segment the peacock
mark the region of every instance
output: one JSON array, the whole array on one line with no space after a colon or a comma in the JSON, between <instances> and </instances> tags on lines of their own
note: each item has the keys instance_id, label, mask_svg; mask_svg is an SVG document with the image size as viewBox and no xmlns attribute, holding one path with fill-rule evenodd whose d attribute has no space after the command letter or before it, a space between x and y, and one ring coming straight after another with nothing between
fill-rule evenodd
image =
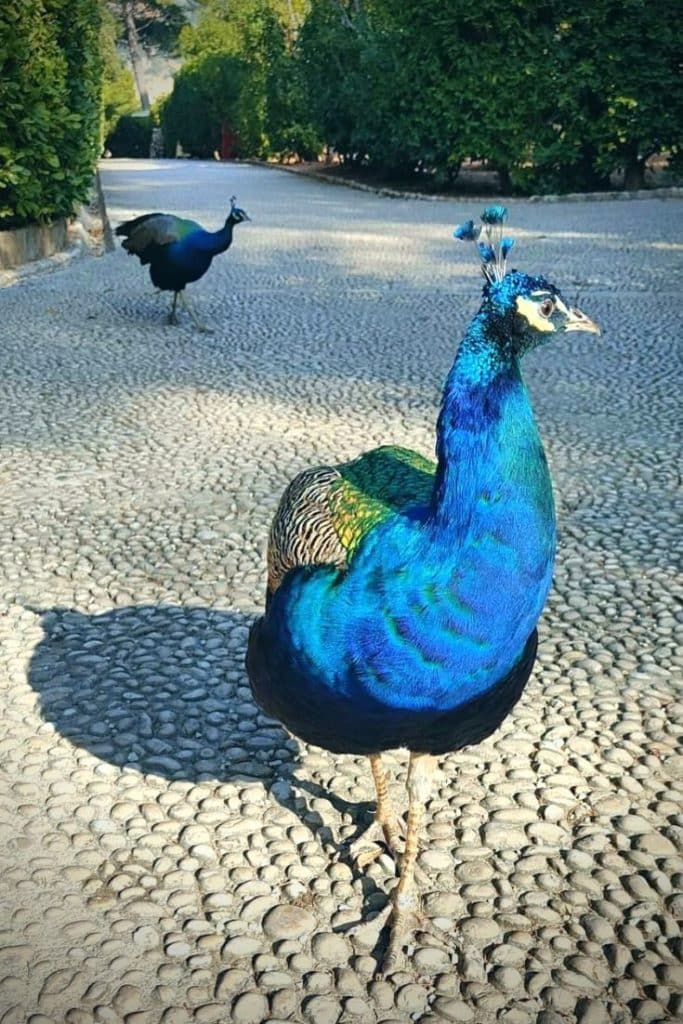
<instances>
[{"instance_id":1,"label":"peacock","mask_svg":"<svg viewBox=\"0 0 683 1024\"><path fill-rule=\"evenodd\" d=\"M222 228L214 232L207 231L196 222L165 213L152 213L143 215L120 224L115 233L119 236L124 236L123 247L129 254L138 256L142 265L150 265L151 280L159 290L173 291L173 299L168 324L177 324L176 307L179 297L200 330L206 330L188 305L183 295L186 285L199 279L205 274L215 256L227 250L232 242L234 225L251 220L246 212L236 206L236 197L232 196L229 213Z\"/></svg>"},{"instance_id":2,"label":"peacock","mask_svg":"<svg viewBox=\"0 0 683 1024\"><path fill-rule=\"evenodd\" d=\"M389 974L400 963L404 941L420 908L415 874L419 835L437 757L480 741L493 733L519 699L535 662L538 623L551 583L556 544L556 527L550 474L519 364L525 353L563 333L578 331L601 333L596 323L564 301L558 289L545 278L507 269L507 257L515 240L502 236L507 209L498 205L483 210L481 226L469 221L455 229L456 238L477 242L484 276L483 299L461 342L445 384L436 431L436 464L409 448L383 446L343 464L305 470L290 483L277 508L269 536L266 611L250 628L246 669L259 706L304 741L334 752L368 755L377 795L375 826L400 863L400 877L387 906L391 926L382 971ZM399 820L390 802L381 752L393 748L408 748L406 843L399 859Z\"/></svg>"}]
</instances>

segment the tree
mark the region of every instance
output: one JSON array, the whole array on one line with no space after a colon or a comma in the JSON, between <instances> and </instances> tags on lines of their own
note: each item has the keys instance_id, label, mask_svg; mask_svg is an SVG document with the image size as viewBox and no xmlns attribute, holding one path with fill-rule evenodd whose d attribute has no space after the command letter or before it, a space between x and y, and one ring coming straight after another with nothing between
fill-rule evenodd
<instances>
[{"instance_id":1,"label":"tree","mask_svg":"<svg viewBox=\"0 0 683 1024\"><path fill-rule=\"evenodd\" d=\"M143 65L145 54L161 49L166 52L173 52L175 48L181 28L186 22L188 13L196 4L196 0L106 0L107 7L121 27L121 35L125 40L129 51L141 107L149 112L150 102L145 82Z\"/></svg>"},{"instance_id":2,"label":"tree","mask_svg":"<svg viewBox=\"0 0 683 1024\"><path fill-rule=\"evenodd\" d=\"M180 51L187 61L175 81L173 92L164 108L162 120L166 142L172 147L176 136L186 150L207 155L218 148L221 120L228 124L237 134L237 150L241 155L250 156L302 152L307 156L318 153L319 143L306 118L302 79L293 52L303 7L301 0L204 0L197 25L185 26L180 34Z\"/></svg>"},{"instance_id":3,"label":"tree","mask_svg":"<svg viewBox=\"0 0 683 1024\"><path fill-rule=\"evenodd\" d=\"M431 171L436 179L453 177L463 156L483 158L499 170L503 184L550 191L606 187L611 171L624 168L628 188L641 185L646 157L664 148L680 154L680 127L683 117L676 0L598 0L586 6L585 0L511 0L495 8L465 0L314 0L298 38L313 120L327 142L351 159L363 159L388 173L419 168Z\"/></svg>"},{"instance_id":4,"label":"tree","mask_svg":"<svg viewBox=\"0 0 683 1024\"><path fill-rule=\"evenodd\" d=\"M210 157L219 148L221 125L227 122L238 132L244 152L248 154L258 147L260 138L260 119L256 108L244 105L244 99L248 92L249 68L235 55L218 51L193 58L186 62L176 76L172 93L161 105L161 121L166 147L172 151L179 141L185 151L199 157Z\"/></svg>"},{"instance_id":5,"label":"tree","mask_svg":"<svg viewBox=\"0 0 683 1024\"><path fill-rule=\"evenodd\" d=\"M589 5L574 0L561 4L556 0L559 44L557 82L567 81L559 93L558 113L564 135L583 148L584 158L591 159L595 173L606 179L613 170L623 170L626 188L643 188L646 159L655 153L665 150L680 151L681 127L683 120L683 91L680 85L682 65L679 31L680 9L676 0L658 0L657 4L642 0L597 0Z\"/></svg>"},{"instance_id":6,"label":"tree","mask_svg":"<svg viewBox=\"0 0 683 1024\"><path fill-rule=\"evenodd\" d=\"M120 56L116 45L118 34L116 23L110 11L104 6L102 13L102 25L100 35L100 51L103 63L102 104L103 136L105 140L114 130L119 119L137 109L138 103L133 75L125 66Z\"/></svg>"},{"instance_id":7,"label":"tree","mask_svg":"<svg viewBox=\"0 0 683 1024\"><path fill-rule=\"evenodd\" d=\"M361 76L361 59L363 27L360 23L360 11L356 3L348 5L334 0L312 0L310 10L299 32L296 49L305 91L308 113L314 128L326 144L336 150L344 159L353 160L356 151L357 137L355 129L364 91Z\"/></svg>"}]
</instances>

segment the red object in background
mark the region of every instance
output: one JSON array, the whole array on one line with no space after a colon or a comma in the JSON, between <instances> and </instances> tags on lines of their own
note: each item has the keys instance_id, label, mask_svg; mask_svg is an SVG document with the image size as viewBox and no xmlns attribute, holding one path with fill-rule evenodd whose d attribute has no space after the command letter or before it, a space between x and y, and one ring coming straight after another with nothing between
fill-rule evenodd
<instances>
[{"instance_id":1,"label":"red object in background","mask_svg":"<svg viewBox=\"0 0 683 1024\"><path fill-rule=\"evenodd\" d=\"M220 154L221 160L229 160L233 159L236 138L235 133L227 124L223 123L221 127L221 139Z\"/></svg>"}]
</instances>

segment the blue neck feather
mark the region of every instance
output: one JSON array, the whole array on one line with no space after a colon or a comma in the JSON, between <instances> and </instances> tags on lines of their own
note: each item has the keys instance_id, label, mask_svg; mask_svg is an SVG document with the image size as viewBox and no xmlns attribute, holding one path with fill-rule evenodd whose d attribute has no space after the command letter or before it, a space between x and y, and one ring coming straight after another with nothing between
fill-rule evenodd
<instances>
[{"instance_id":1,"label":"blue neck feather","mask_svg":"<svg viewBox=\"0 0 683 1024\"><path fill-rule=\"evenodd\" d=\"M231 215L227 218L223 227L214 232L202 230L191 236L193 248L213 256L226 251L231 245L233 234L234 222Z\"/></svg>"},{"instance_id":2,"label":"blue neck feather","mask_svg":"<svg viewBox=\"0 0 683 1024\"><path fill-rule=\"evenodd\" d=\"M280 638L283 659L294 659L292 678L314 690L320 686L393 707L447 708L496 684L516 664L543 608L551 580L555 545L554 511L549 474L528 398L511 345L487 335L487 321L480 313L464 338L447 381L437 428L437 470L431 506L395 516L373 530L360 547L348 571L340 576L332 567L291 574L275 594L268 617Z\"/></svg>"},{"instance_id":3,"label":"blue neck feather","mask_svg":"<svg viewBox=\"0 0 683 1024\"><path fill-rule=\"evenodd\" d=\"M437 469L432 504L432 518L441 526L461 534L475 512L478 500L487 495L490 483L499 479L500 465L492 446L496 444L503 420L524 412L526 394L517 362L511 354L506 355L486 337L484 317L480 314L474 321L461 345L445 386L437 428Z\"/></svg>"},{"instance_id":4,"label":"blue neck feather","mask_svg":"<svg viewBox=\"0 0 683 1024\"><path fill-rule=\"evenodd\" d=\"M212 251L217 254L227 250L232 242L234 223L229 216L223 227L210 235L214 243Z\"/></svg>"}]
</instances>

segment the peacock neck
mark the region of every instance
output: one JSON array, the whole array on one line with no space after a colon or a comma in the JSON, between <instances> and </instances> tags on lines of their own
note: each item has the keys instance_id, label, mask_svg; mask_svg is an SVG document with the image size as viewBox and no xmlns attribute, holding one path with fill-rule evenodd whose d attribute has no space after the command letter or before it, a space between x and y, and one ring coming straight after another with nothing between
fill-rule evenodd
<instances>
[{"instance_id":1,"label":"peacock neck","mask_svg":"<svg viewBox=\"0 0 683 1024\"><path fill-rule=\"evenodd\" d=\"M214 232L204 231L200 240L200 248L206 252L215 255L227 250L231 244L232 240L234 223L229 216L223 227Z\"/></svg>"},{"instance_id":2,"label":"peacock neck","mask_svg":"<svg viewBox=\"0 0 683 1024\"><path fill-rule=\"evenodd\" d=\"M528 397L510 339L494 335L489 318L482 312L474 320L460 347L445 386L437 430L437 466L431 513L433 521L440 527L463 536L476 519L486 519L504 492L506 503L518 492L536 492L540 502L545 503L550 484L544 458Z\"/></svg>"},{"instance_id":3,"label":"peacock neck","mask_svg":"<svg viewBox=\"0 0 683 1024\"><path fill-rule=\"evenodd\" d=\"M226 220L226 221L222 229L216 232L216 239L217 245L216 252L222 252L228 249L232 241L234 224L230 215Z\"/></svg>"}]
</instances>

